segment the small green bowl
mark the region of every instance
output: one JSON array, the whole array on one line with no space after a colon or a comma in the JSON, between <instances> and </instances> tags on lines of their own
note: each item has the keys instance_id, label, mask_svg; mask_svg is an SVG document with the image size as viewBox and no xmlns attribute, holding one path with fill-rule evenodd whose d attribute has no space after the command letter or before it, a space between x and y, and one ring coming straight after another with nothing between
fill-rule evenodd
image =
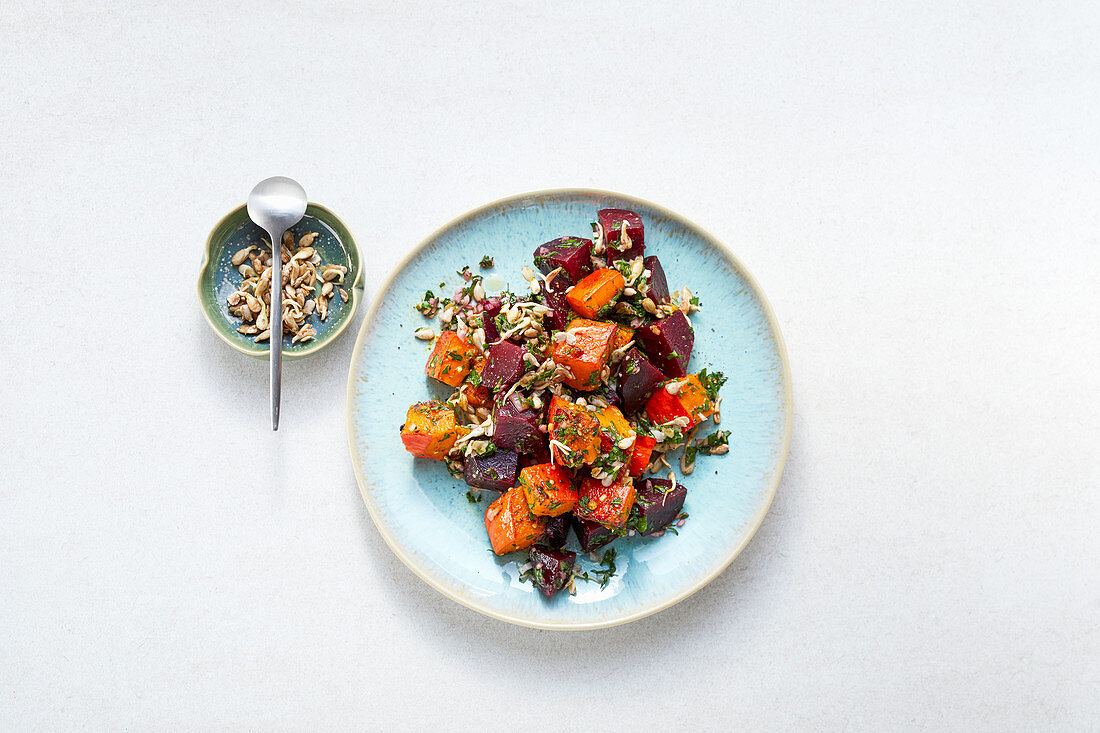
<instances>
[{"instance_id":1,"label":"small green bowl","mask_svg":"<svg viewBox=\"0 0 1100 733\"><path fill-rule=\"evenodd\" d=\"M237 332L241 320L229 313L227 298L240 284L242 278L230 260L239 249L267 238L267 234L249 219L245 205L241 205L223 218L212 230L207 240L197 288L201 306L207 321L218 336L235 349L249 356L268 358L270 351L269 344ZM318 333L313 340L303 343L291 344L291 335L283 335L283 358L294 359L314 354L337 339L349 325L363 297L363 282L360 251L345 224L333 213L321 205L309 203L302 221L292 228L295 239L312 230L319 233L312 246L320 252L325 264L343 264L349 268L342 287L348 292L349 300L345 303L338 295L330 300L328 317L322 322L315 315L307 321Z\"/></svg>"}]
</instances>

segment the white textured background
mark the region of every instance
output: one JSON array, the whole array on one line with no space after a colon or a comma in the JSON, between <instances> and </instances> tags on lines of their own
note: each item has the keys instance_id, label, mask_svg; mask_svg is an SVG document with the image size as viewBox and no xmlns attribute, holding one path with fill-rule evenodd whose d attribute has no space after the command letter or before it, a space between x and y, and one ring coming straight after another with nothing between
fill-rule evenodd
<instances>
[{"instance_id":1,"label":"white textured background","mask_svg":"<svg viewBox=\"0 0 1100 733\"><path fill-rule=\"evenodd\" d=\"M5 209L0 397L0 729L642 729L1096 729L1100 724L1100 459L1100 12L1096 3L871 2L619 6L595 2L425 3L3 3L0 11L0 199ZM287 173L346 220L369 255L368 294L408 248L444 221L492 198L548 186L589 185L632 193L674 208L726 240L759 278L778 313L792 359L796 410L791 456L773 509L751 545L717 581L677 607L633 625L583 635L541 632L499 624L443 599L399 563L377 535L356 488L345 446L344 389L353 336L312 360L287 365L283 431L268 434L266 365L238 356L209 333L193 294L202 243L210 227L263 176Z\"/></svg>"}]
</instances>

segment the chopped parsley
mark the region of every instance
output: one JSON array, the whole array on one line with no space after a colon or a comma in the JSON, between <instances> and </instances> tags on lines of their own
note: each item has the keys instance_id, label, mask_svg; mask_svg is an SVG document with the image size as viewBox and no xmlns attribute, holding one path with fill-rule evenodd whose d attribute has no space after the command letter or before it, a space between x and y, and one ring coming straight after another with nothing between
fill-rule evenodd
<instances>
[{"instance_id":1,"label":"chopped parsley","mask_svg":"<svg viewBox=\"0 0 1100 733\"><path fill-rule=\"evenodd\" d=\"M473 504L479 503L482 498L480 492L476 494L468 490L466 494L467 501Z\"/></svg>"},{"instance_id":2,"label":"chopped parsley","mask_svg":"<svg viewBox=\"0 0 1100 733\"><path fill-rule=\"evenodd\" d=\"M484 255L480 260L479 265L481 269L490 269L494 267L495 261L493 257L488 255Z\"/></svg>"},{"instance_id":3,"label":"chopped parsley","mask_svg":"<svg viewBox=\"0 0 1100 733\"><path fill-rule=\"evenodd\" d=\"M615 562L616 556L616 550L613 547L605 552L600 562L601 567L590 572L586 571L575 576L578 578L587 581L600 583L600 590L604 589L615 575L617 570Z\"/></svg>"},{"instance_id":4,"label":"chopped parsley","mask_svg":"<svg viewBox=\"0 0 1100 733\"><path fill-rule=\"evenodd\" d=\"M719 391L729 379L721 372L717 372L709 373L705 368L698 373L698 377L706 392L708 397L712 400L717 400Z\"/></svg>"}]
</instances>

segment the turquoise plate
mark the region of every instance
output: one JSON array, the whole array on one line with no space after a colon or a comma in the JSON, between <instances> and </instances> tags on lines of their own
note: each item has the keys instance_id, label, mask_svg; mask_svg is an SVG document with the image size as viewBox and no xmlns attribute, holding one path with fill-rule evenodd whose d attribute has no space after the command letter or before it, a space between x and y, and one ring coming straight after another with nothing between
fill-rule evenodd
<instances>
[{"instance_id":1,"label":"turquoise plate","mask_svg":"<svg viewBox=\"0 0 1100 733\"><path fill-rule=\"evenodd\" d=\"M452 221L416 247L380 289L360 331L350 367L348 387L348 429L352 461L364 501L382 536L405 565L443 594L488 616L527 626L558 629L591 629L632 621L671 606L707 584L727 567L752 537L772 502L788 450L792 416L790 372L781 335L771 308L752 276L720 242L694 224L659 206L628 196L596 190L562 189L514 196L482 207ZM588 236L598 208L628 208L641 214L646 230L646 253L659 255L673 289L687 285L703 301L703 310L692 317L696 339L690 367L723 370L730 379L723 392L721 428L731 430L730 451L726 456L701 457L686 482L689 519L677 535L616 540L618 573L605 588L577 580L575 596L564 592L548 600L519 578L524 553L499 558L491 553L482 517L493 491L477 504L468 503L465 484L451 477L441 462L414 458L404 451L398 433L409 404L445 394L423 374L429 346L413 338L413 331L427 322L413 307L425 291L446 280L448 295L459 282L455 273L468 263L475 272L483 254L496 257L491 273L517 289L525 284L518 272L538 244L568 234ZM582 567L594 565L584 556Z\"/></svg>"}]
</instances>

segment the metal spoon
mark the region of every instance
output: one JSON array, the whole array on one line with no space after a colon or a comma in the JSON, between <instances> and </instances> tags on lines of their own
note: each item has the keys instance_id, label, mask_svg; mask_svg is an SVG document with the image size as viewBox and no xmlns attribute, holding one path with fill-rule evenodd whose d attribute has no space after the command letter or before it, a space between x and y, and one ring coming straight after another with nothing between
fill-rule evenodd
<instances>
[{"instance_id":1,"label":"metal spoon","mask_svg":"<svg viewBox=\"0 0 1100 733\"><path fill-rule=\"evenodd\" d=\"M276 176L264 180L256 185L248 196L247 205L248 214L252 221L268 233L272 246L272 275L270 329L270 395L273 430L278 431L281 393L282 317L282 303L283 297L281 247L284 232L302 220L307 204L306 194L301 185L287 177Z\"/></svg>"}]
</instances>

